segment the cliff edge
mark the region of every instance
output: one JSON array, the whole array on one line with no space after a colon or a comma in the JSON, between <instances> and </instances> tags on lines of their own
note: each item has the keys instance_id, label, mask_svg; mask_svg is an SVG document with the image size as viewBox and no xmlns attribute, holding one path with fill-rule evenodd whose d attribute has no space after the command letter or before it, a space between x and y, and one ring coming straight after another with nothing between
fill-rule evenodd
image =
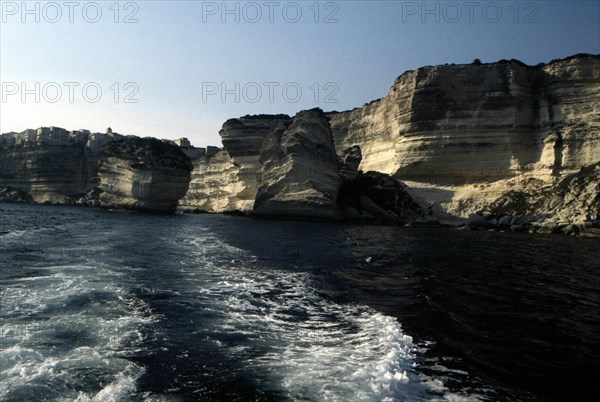
<instances>
[{"instance_id":1,"label":"cliff edge","mask_svg":"<svg viewBox=\"0 0 600 402\"><path fill-rule=\"evenodd\" d=\"M128 137L108 144L103 148L98 170L100 197L99 195L100 206L104 208L130 209L142 211L157 212L174 212L180 199L185 195L188 189L192 167L190 160L178 146L152 138Z\"/></svg>"},{"instance_id":2,"label":"cliff edge","mask_svg":"<svg viewBox=\"0 0 600 402\"><path fill-rule=\"evenodd\" d=\"M539 202L540 194L548 195L560 190L569 177L600 162L600 56L582 54L531 67L516 60L503 60L496 63L430 66L407 72L396 79L387 96L350 111L326 113L329 127L312 130L302 135L307 139L319 132L328 130L339 161L338 167L322 167L318 152L308 152L316 159L293 180L296 186L312 179L318 188L321 178L331 175L342 177L353 172L376 172L398 181L396 197L406 200L409 209L401 220L436 221L456 225L472 223L474 214L490 216L495 205L516 190L533 196L528 213L533 217L527 229L535 229L544 225L556 227L570 223L588 224L596 218L569 201L549 203ZM261 180L274 181L267 177L277 171L274 167L286 152L278 145L287 127L294 125L297 117L260 115L228 120L221 131L229 166L225 182L232 183L235 194L229 193L228 187L220 187L219 198L233 200L211 208L210 212L230 212L235 210L265 216L261 212L266 190L259 191ZM354 189L354 207L338 199L338 208L347 210L345 216L359 217L354 213L361 209ZM572 190L573 194L586 194L596 204L598 199L593 177L585 189ZM350 149L361 155L353 169L344 164ZM218 191L204 180L208 195ZM207 163L201 169L217 175ZM320 216L323 211L313 208L314 217ZM279 197L291 189L281 187ZM516 210L509 213L513 217L521 215ZM201 190L195 196L204 199ZM196 181L203 175L197 170ZM421 212L412 206L414 200Z\"/></svg>"},{"instance_id":3,"label":"cliff edge","mask_svg":"<svg viewBox=\"0 0 600 402\"><path fill-rule=\"evenodd\" d=\"M532 67L515 60L502 60L496 63L429 66L406 72L396 79L386 97L349 111L325 113L318 109L299 112L296 116L278 115L245 116L226 121L220 132L224 149L198 154L192 163L173 149L163 149L150 140L130 140L130 146L116 145L120 137L51 128L4 134L0 137L0 199L23 201L115 205L145 209L172 209L181 195L180 209L218 213L238 212L264 217L398 223L433 221L473 227L573 233L598 229L598 166L600 162L600 55L581 54ZM139 151L150 159L141 160Z\"/></svg>"}]
</instances>

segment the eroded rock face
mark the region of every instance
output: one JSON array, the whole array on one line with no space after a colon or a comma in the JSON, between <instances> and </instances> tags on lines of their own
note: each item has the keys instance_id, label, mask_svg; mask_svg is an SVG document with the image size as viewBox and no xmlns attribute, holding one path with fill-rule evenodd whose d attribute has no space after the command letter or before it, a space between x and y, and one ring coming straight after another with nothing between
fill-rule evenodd
<instances>
[{"instance_id":1,"label":"eroded rock face","mask_svg":"<svg viewBox=\"0 0 600 402\"><path fill-rule=\"evenodd\" d=\"M246 116L226 121L219 133L226 148L213 155L209 154L205 157L193 161L193 168L189 191L180 202L180 210L218 213L239 212L247 214L252 211L258 188L258 173L260 166L260 152L264 141L270 132L279 127L288 127L293 120L287 115L258 115L256 116Z\"/></svg>"},{"instance_id":2,"label":"eroded rock face","mask_svg":"<svg viewBox=\"0 0 600 402\"><path fill-rule=\"evenodd\" d=\"M495 200L487 207L470 217L470 224L475 227L498 228L536 231L541 228L550 231L559 231L573 224L583 225L587 224L592 225L596 222L600 223L600 163L581 168L579 171L567 175L553 184L541 187L534 187L523 190L511 190L503 194ZM567 228L572 231L573 227Z\"/></svg>"},{"instance_id":3,"label":"eroded rock face","mask_svg":"<svg viewBox=\"0 0 600 402\"><path fill-rule=\"evenodd\" d=\"M225 122L220 132L223 144L232 162L239 170L237 174L239 179L234 189L235 193L231 195L241 201L230 204L235 209L245 213L251 212L254 204L254 200L258 189L258 173L260 166L260 153L264 142L269 133L280 127L287 127L292 123L292 119L286 115L279 115L268 115L246 116L236 119L231 119ZM226 204L221 204L226 208ZM228 182L229 178L224 180Z\"/></svg>"},{"instance_id":4,"label":"eroded rock face","mask_svg":"<svg viewBox=\"0 0 600 402\"><path fill-rule=\"evenodd\" d=\"M544 165L553 167L555 175L564 171L571 172L585 166L600 162L600 56L577 56L549 64L542 67L544 75L544 91L547 100L545 106L548 114L543 119L545 131L549 134L544 137L544 147L541 158Z\"/></svg>"},{"instance_id":5,"label":"eroded rock face","mask_svg":"<svg viewBox=\"0 0 600 402\"><path fill-rule=\"evenodd\" d=\"M128 209L153 212L174 212L179 201L187 192L190 180L191 162L181 149L175 145L152 138L129 137L107 144L103 149L99 167L100 207L109 208Z\"/></svg>"},{"instance_id":6,"label":"eroded rock face","mask_svg":"<svg viewBox=\"0 0 600 402\"><path fill-rule=\"evenodd\" d=\"M372 170L390 174L408 184L407 190L424 210L431 211L436 219L453 224L481 219L471 216L479 211L490 211L494 204L505 202L507 207L519 202L524 197L512 197L520 193L527 194L537 200L542 193L551 203L533 202L537 206L529 211L544 219L578 220L576 208L552 195L561 191L559 182L582 168L600 162L600 56L577 55L572 57L533 67L513 60L481 65L459 65L427 67L405 73L396 80L387 97L351 111L329 115L337 151L340 156L352 145L360 146L362 153L361 170ZM491 214L486 225L501 215Z\"/></svg>"},{"instance_id":7,"label":"eroded rock face","mask_svg":"<svg viewBox=\"0 0 600 402\"><path fill-rule=\"evenodd\" d=\"M579 171L565 176L549 194L543 194L535 207L552 214L558 219L564 221L573 221L577 222L586 221L600 221L600 163L583 167Z\"/></svg>"},{"instance_id":8,"label":"eroded rock face","mask_svg":"<svg viewBox=\"0 0 600 402\"><path fill-rule=\"evenodd\" d=\"M350 180L344 182L338 194L338 204L343 211L345 220L353 222L368 222L375 221L381 223L393 223L398 224L414 222L425 218L421 208L406 191L406 185L388 175L377 172L370 172L364 173L360 172Z\"/></svg>"},{"instance_id":9,"label":"eroded rock face","mask_svg":"<svg viewBox=\"0 0 600 402\"><path fill-rule=\"evenodd\" d=\"M352 145L359 145L362 151L361 170L388 173L400 179L442 184L461 184L465 182L506 179L532 170L547 176L568 169L574 169L600 161L600 58L596 56L579 56L536 67L527 66L517 61L508 61L479 65L450 65L421 68L401 75L393 85L388 96L352 111L330 114L331 127L338 154Z\"/></svg>"},{"instance_id":10,"label":"eroded rock face","mask_svg":"<svg viewBox=\"0 0 600 402\"><path fill-rule=\"evenodd\" d=\"M0 202L17 203L24 203L31 202L32 200L28 193L18 190L14 190L8 187L0 189Z\"/></svg>"},{"instance_id":11,"label":"eroded rock face","mask_svg":"<svg viewBox=\"0 0 600 402\"><path fill-rule=\"evenodd\" d=\"M208 212L213 213L232 212L237 211L245 213L251 211L254 204L254 194L249 198L247 182L242 181L240 174L240 167L234 163L227 151L222 150L214 155L204 157L194 161L189 188L184 198L179 201L180 210L187 211Z\"/></svg>"},{"instance_id":12,"label":"eroded rock face","mask_svg":"<svg viewBox=\"0 0 600 402\"><path fill-rule=\"evenodd\" d=\"M392 211L389 189L395 189L399 200L414 200L428 218L452 224L484 220L487 224L514 226L510 217L538 223L541 217L549 222L594 222L594 203L585 203L599 199L595 164L600 163L600 56L577 55L572 57L533 67L514 60L488 64L434 66L407 72L397 79L386 97L351 111L323 115L320 111L301 112L294 118L284 115L245 116L227 121L220 132L225 150L212 149L194 163L192 184L182 204L183 208L218 213L237 211L265 216L325 219L338 219L342 213L334 204L340 183L355 183L362 193L343 205L344 216L364 217L367 204L374 211ZM4 199L48 202L96 204L98 149L115 138L87 132L67 132L60 128L6 134L0 137L0 190L6 188ZM367 194L370 185L384 192L383 202ZM368 177L360 171L371 171L383 175L367 183L358 183ZM115 158L114 162L132 171L133 167L124 156ZM396 206L415 212L408 201ZM130 178L132 182L148 182L147 178ZM409 219L394 212L400 222ZM387 174L398 183L392 185ZM119 176L115 166L112 176ZM111 171L107 162L105 172Z\"/></svg>"},{"instance_id":13,"label":"eroded rock face","mask_svg":"<svg viewBox=\"0 0 600 402\"><path fill-rule=\"evenodd\" d=\"M8 188L27 194L26 199L39 203L52 203L69 204L73 203L97 186L97 168L101 146L122 136L116 134L108 135L86 131L69 131L56 127L45 127L34 130L26 130L20 133L8 133L0 136L0 188Z\"/></svg>"},{"instance_id":14,"label":"eroded rock face","mask_svg":"<svg viewBox=\"0 0 600 402\"><path fill-rule=\"evenodd\" d=\"M319 109L300 112L296 115L293 122L287 129L284 123L269 134L262 147L260 161L261 166L258 179L259 186L252 214L256 216L302 219L316 219L337 220L342 217L336 203L337 193L341 184L339 173L339 163L332 140L326 115Z\"/></svg>"},{"instance_id":15,"label":"eroded rock face","mask_svg":"<svg viewBox=\"0 0 600 402\"><path fill-rule=\"evenodd\" d=\"M340 157L340 175L343 181L351 181L355 178L359 171L359 167L362 160L362 153L360 147L355 145L343 151Z\"/></svg>"},{"instance_id":16,"label":"eroded rock face","mask_svg":"<svg viewBox=\"0 0 600 402\"><path fill-rule=\"evenodd\" d=\"M488 209L495 200L512 191L538 194L556 186L559 181L582 167L600 162L600 56L579 55L533 67L514 60L489 64L453 65L426 67L405 73L396 80L387 97L348 112L327 114L339 165L337 181L351 182L363 170L389 175L408 186L397 189L400 199L410 199L419 204L427 218L453 224L465 223L470 214ZM226 192L217 198L231 200L244 199L246 208L254 204L258 216L268 202L276 206L277 197L292 199L291 194L301 194L315 173L311 170L293 169L291 161L302 153L287 144L286 132L292 120L287 116L261 116L228 120L220 133L238 179L219 180L238 184L221 187ZM355 199L354 205L343 209L356 217L361 215L362 203L369 204L373 199L363 194ZM239 203L227 201L215 203L215 212L226 212L239 207ZM283 203L278 207L269 207L268 215L290 204ZM335 177L334 167L319 169ZM408 217L399 216L391 221L405 221ZM306 192L306 199L309 206L311 194ZM293 199L297 208L301 196Z\"/></svg>"}]
</instances>

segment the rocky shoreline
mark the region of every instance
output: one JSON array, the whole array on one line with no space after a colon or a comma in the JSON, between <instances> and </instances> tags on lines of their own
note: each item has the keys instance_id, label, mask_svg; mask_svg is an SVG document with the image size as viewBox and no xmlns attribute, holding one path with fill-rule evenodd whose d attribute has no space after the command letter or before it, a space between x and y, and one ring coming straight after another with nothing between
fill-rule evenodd
<instances>
[{"instance_id":1,"label":"rocky shoreline","mask_svg":"<svg viewBox=\"0 0 600 402\"><path fill-rule=\"evenodd\" d=\"M515 60L494 63L424 67L401 75L394 83L388 96L347 112L325 112L319 109L300 111L295 116L279 115L244 116L226 121L220 133L224 147L195 148L185 139L175 141L119 135L108 129L106 134L66 130L54 127L0 135L0 201L93 206L155 212L198 212L238 214L262 218L320 220L354 223L409 225L436 224L473 229L600 236L600 55L577 55L532 67Z\"/></svg>"}]
</instances>

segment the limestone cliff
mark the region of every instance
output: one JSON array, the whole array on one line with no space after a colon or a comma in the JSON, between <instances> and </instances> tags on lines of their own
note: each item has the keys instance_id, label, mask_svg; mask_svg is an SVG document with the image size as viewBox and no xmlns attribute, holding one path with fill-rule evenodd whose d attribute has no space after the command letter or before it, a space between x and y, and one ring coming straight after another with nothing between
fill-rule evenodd
<instances>
[{"instance_id":1,"label":"limestone cliff","mask_svg":"<svg viewBox=\"0 0 600 402\"><path fill-rule=\"evenodd\" d=\"M240 201L236 206L238 210L246 213L252 211L256 194L258 190L257 173L260 166L260 151L266 138L271 132L279 127L288 127L293 120L287 115L258 115L256 116L245 116L238 119L231 119L225 122L220 133L223 144L233 163L239 170L238 174L240 187L235 195Z\"/></svg>"},{"instance_id":2,"label":"limestone cliff","mask_svg":"<svg viewBox=\"0 0 600 402\"><path fill-rule=\"evenodd\" d=\"M516 60L485 64L430 66L402 74L394 83L386 97L351 111L327 113L334 146L339 159L338 170L331 164L325 172L318 162L315 168L295 170L287 167L286 155L293 155L287 149L285 131L297 122L287 116L248 116L227 121L220 133L231 164L225 172L233 175L214 180L209 192L199 188L197 198L208 199L221 190L217 198L229 201L213 203L206 211L225 212L237 209L248 213L254 204L255 214L260 215L266 200L284 199L286 193L302 193L290 187L292 182L298 187L316 177L332 175L346 183L345 189L354 187L352 206L342 205L347 215L364 218L364 207L355 193L366 184L381 189L395 189L394 199L404 200L394 207L388 202L387 211L399 216L391 221L418 219L432 219L455 224L465 223L470 214L490 209L494 202L509 192L525 190L537 194L555 189L564 178L584 167L600 162L600 56L577 55L569 58L535 66L528 66ZM538 219L549 214L556 223L565 214L544 204L536 203ZM208 166L200 164L194 181L203 182L202 171L211 171ZM381 177L357 175L358 171L380 173ZM398 215L393 208L409 208ZM268 215L276 213L281 207L269 209ZM419 209L413 208L412 200L419 204ZM386 173L399 183L387 180ZM351 184L355 177L363 181Z\"/></svg>"},{"instance_id":3,"label":"limestone cliff","mask_svg":"<svg viewBox=\"0 0 600 402\"><path fill-rule=\"evenodd\" d=\"M588 234L592 233L600 235L600 163L583 167L577 171L566 175L556 182L544 185L535 180L530 180L517 188L506 192L474 214L470 215L468 225L474 228L488 228L511 229L517 231L544 232L556 232L582 234Z\"/></svg>"},{"instance_id":4,"label":"limestone cliff","mask_svg":"<svg viewBox=\"0 0 600 402\"><path fill-rule=\"evenodd\" d=\"M186 212L194 211L215 213L239 211L247 212L252 210L254 202L254 194L248 197L248 183L241 180L240 167L235 164L227 151L222 150L211 156L205 156L192 162L193 167L189 188L184 198L179 201L179 209Z\"/></svg>"},{"instance_id":5,"label":"limestone cliff","mask_svg":"<svg viewBox=\"0 0 600 402\"><path fill-rule=\"evenodd\" d=\"M52 203L69 204L75 202L93 189L97 184L97 168L100 151L103 145L121 136L117 134L106 135L85 130L72 132L56 127L34 129L26 130L20 133L7 133L0 136L0 189L5 188L26 194L25 198L38 203Z\"/></svg>"},{"instance_id":6,"label":"limestone cliff","mask_svg":"<svg viewBox=\"0 0 600 402\"><path fill-rule=\"evenodd\" d=\"M255 116L245 116L235 119L230 119L225 122L219 133L226 148L214 155L208 155L193 161L192 177L188 193L180 202L180 210L185 211L199 211L215 213L230 212L240 212L248 214L252 211L258 189L258 171L260 167L260 151L267 136L276 128L289 126L293 120L286 115L259 115Z\"/></svg>"},{"instance_id":7,"label":"limestone cliff","mask_svg":"<svg viewBox=\"0 0 600 402\"><path fill-rule=\"evenodd\" d=\"M600 161L600 55L578 55L531 67L515 60L486 64L427 66L398 76L386 97L350 111L325 113L316 110L301 112L294 118L284 115L246 116L226 121L220 133L225 149L206 153L194 162L191 182L181 208L219 213L237 211L263 216L271 216L382 221L386 215L393 222L428 219L455 224L474 223L506 227L507 222L560 226L569 222L595 227L598 193L597 165ZM115 137L54 129L4 134L0 139L0 199L46 202L86 202L96 196L98 151ZM167 194L178 195L187 179L185 166L177 172L183 176L169 184L163 179L175 171L165 172L159 180L134 175L148 174L127 155L132 149L103 161L106 197L112 193L127 198L126 205L145 205L148 201L142 195L109 183L163 182ZM172 208L173 198L159 201L162 207ZM152 187L148 194L158 195L158 189Z\"/></svg>"},{"instance_id":8,"label":"limestone cliff","mask_svg":"<svg viewBox=\"0 0 600 402\"><path fill-rule=\"evenodd\" d=\"M167 144L155 139L142 139L132 136L124 137L109 130L108 134L92 133L86 130L69 131L56 127L45 127L34 130L26 130L20 133L8 133L0 136L0 201L48 203L59 204L82 204L158 211L173 210L178 201L186 192L191 166L188 157L174 144Z\"/></svg>"},{"instance_id":9,"label":"limestone cliff","mask_svg":"<svg viewBox=\"0 0 600 402\"><path fill-rule=\"evenodd\" d=\"M361 150L359 146L350 147L337 157L326 116L319 108L298 113L293 119L283 115L268 116L264 115L227 120L221 132L226 149L213 156L201 158L193 162L192 178L188 192L180 203L180 211L210 212L215 213L239 212L269 218L344 220L354 222L406 223L422 218L422 213L406 190L406 186L385 174L373 172L364 175L357 170L361 161Z\"/></svg>"},{"instance_id":10,"label":"limestone cliff","mask_svg":"<svg viewBox=\"0 0 600 402\"><path fill-rule=\"evenodd\" d=\"M324 113L319 108L307 111L299 112L295 117L293 123L287 128L283 124L268 135L264 142L260 155L260 169L258 173L259 186L252 215L285 218L318 219L339 220L341 216L336 200L341 181L339 174L339 163L332 140L328 122Z\"/></svg>"},{"instance_id":11,"label":"limestone cliff","mask_svg":"<svg viewBox=\"0 0 600 402\"><path fill-rule=\"evenodd\" d=\"M454 65L427 67L405 73L397 79L386 97L354 110L330 115L331 127L338 153L353 145L360 145L363 157L360 168L364 171L373 170L390 174L400 179L440 184L461 184L510 178L534 170L546 176L600 161L600 61L598 57L583 55L532 68L514 60L488 64Z\"/></svg>"},{"instance_id":12,"label":"limestone cliff","mask_svg":"<svg viewBox=\"0 0 600 402\"><path fill-rule=\"evenodd\" d=\"M100 205L105 208L133 209L142 211L161 212L174 212L178 204L178 200L186 194L190 179L191 163L186 155L178 146L152 138L129 137L107 144L103 148L98 170L100 195Z\"/></svg>"},{"instance_id":13,"label":"limestone cliff","mask_svg":"<svg viewBox=\"0 0 600 402\"><path fill-rule=\"evenodd\" d=\"M407 185L386 174L372 171L365 173L359 172L349 180L345 180L338 194L337 202L343 213L344 220L352 222L372 222L402 224L410 223L423 220L424 216L422 209L412 198L407 190Z\"/></svg>"},{"instance_id":14,"label":"limestone cliff","mask_svg":"<svg viewBox=\"0 0 600 402\"><path fill-rule=\"evenodd\" d=\"M510 191L523 190L539 194L544 191L548 194L560 187L561 180L583 167L600 162L600 56L577 55L572 57L532 67L514 60L488 64L454 65L427 67L405 73L396 80L387 97L351 111L329 114L331 127L338 154L353 145L360 146L362 153L361 170L387 173L407 183L409 193L437 219L451 223L463 223L470 214L489 209L492 203ZM557 224L565 214L543 203L535 203L537 208L529 210L540 219ZM571 212L569 219L576 219Z\"/></svg>"}]
</instances>

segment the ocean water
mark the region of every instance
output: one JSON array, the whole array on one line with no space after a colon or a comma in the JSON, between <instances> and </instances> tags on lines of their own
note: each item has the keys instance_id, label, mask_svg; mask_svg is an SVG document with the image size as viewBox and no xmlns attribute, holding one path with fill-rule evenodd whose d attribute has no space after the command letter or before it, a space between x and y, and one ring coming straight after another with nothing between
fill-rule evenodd
<instances>
[{"instance_id":1,"label":"ocean water","mask_svg":"<svg viewBox=\"0 0 600 402\"><path fill-rule=\"evenodd\" d=\"M259 220L215 215L152 215L79 208L1 204L0 209L0 401L202 401L206 400L313 401L393 401L600 400L600 240L562 236L460 231L447 229L359 226Z\"/></svg>"}]
</instances>

